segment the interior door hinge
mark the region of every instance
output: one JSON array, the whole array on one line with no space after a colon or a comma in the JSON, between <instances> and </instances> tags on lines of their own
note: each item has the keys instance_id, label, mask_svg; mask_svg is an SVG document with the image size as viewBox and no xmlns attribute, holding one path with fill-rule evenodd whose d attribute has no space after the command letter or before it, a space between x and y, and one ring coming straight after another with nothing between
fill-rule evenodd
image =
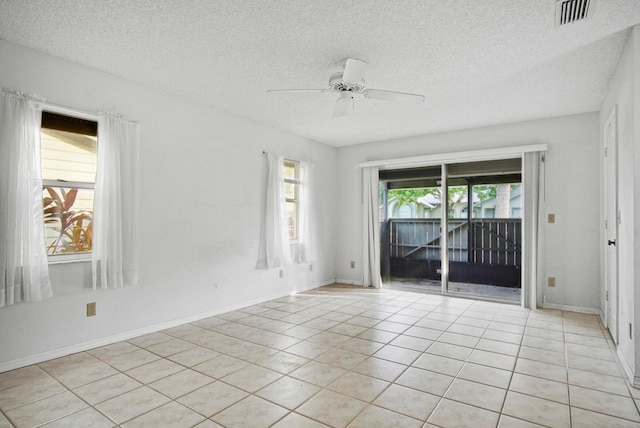
<instances>
[{"instance_id":1,"label":"interior door hinge","mask_svg":"<svg viewBox=\"0 0 640 428\"><path fill-rule=\"evenodd\" d=\"M608 148L605 148L604 151L604 156L607 157L608 155Z\"/></svg>"},{"instance_id":2,"label":"interior door hinge","mask_svg":"<svg viewBox=\"0 0 640 428\"><path fill-rule=\"evenodd\" d=\"M605 219L604 224L605 222L604 227L605 225L605 230L608 230L608 220Z\"/></svg>"},{"instance_id":3,"label":"interior door hinge","mask_svg":"<svg viewBox=\"0 0 640 428\"><path fill-rule=\"evenodd\" d=\"M609 290L605 291L605 300L608 301L609 299L609 291L607 291Z\"/></svg>"}]
</instances>

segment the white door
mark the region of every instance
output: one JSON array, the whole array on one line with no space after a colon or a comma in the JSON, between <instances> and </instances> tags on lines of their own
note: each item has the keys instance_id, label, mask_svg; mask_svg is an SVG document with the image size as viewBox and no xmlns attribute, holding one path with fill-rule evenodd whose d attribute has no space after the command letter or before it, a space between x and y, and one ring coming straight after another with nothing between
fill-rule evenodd
<instances>
[{"instance_id":1,"label":"white door","mask_svg":"<svg viewBox=\"0 0 640 428\"><path fill-rule=\"evenodd\" d=\"M614 108L606 125L604 139L604 151L605 155L604 168L605 236L606 251L605 262L605 277L606 321L614 342L618 344L618 233L617 162L617 130L616 109Z\"/></svg>"}]
</instances>

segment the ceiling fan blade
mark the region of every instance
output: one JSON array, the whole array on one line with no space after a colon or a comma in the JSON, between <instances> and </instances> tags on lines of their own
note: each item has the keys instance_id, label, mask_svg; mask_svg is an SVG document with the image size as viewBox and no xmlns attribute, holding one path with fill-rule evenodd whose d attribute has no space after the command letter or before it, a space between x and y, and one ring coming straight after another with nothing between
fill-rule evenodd
<instances>
[{"instance_id":1,"label":"ceiling fan blade","mask_svg":"<svg viewBox=\"0 0 640 428\"><path fill-rule=\"evenodd\" d=\"M383 100L388 101L399 101L420 102L424 102L425 98L424 95L408 93L391 91L375 89L366 89L361 93L367 98Z\"/></svg>"},{"instance_id":2,"label":"ceiling fan blade","mask_svg":"<svg viewBox=\"0 0 640 428\"><path fill-rule=\"evenodd\" d=\"M326 89L270 89L272 90L267 90L267 93L319 93L328 92L328 90Z\"/></svg>"},{"instance_id":3,"label":"ceiling fan blade","mask_svg":"<svg viewBox=\"0 0 640 428\"><path fill-rule=\"evenodd\" d=\"M332 116L334 118L336 118L344 116L348 113L350 108L352 104L352 98L348 97L340 97L336 102Z\"/></svg>"},{"instance_id":4,"label":"ceiling fan blade","mask_svg":"<svg viewBox=\"0 0 640 428\"><path fill-rule=\"evenodd\" d=\"M346 61L344 70L342 80L353 85L360 84L363 79L367 64L366 62L356 59L348 58Z\"/></svg>"}]
</instances>

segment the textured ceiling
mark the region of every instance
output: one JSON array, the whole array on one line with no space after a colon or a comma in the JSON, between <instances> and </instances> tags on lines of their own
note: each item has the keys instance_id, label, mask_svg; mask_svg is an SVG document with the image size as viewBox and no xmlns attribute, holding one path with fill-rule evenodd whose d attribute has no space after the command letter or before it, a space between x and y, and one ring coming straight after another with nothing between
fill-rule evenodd
<instances>
[{"instance_id":1,"label":"textured ceiling","mask_svg":"<svg viewBox=\"0 0 640 428\"><path fill-rule=\"evenodd\" d=\"M598 0L592 18L555 29L554 22L555 0L386 0L250 0L0 0L0 38L176 94L267 124L336 146L598 110L631 26L640 22L640 0ZM355 111L335 120L331 116L337 94L267 94L267 89L292 88L326 88L330 74L340 69L335 64L349 56L370 62L365 78L367 87L425 94L426 100L423 104L392 103L368 99L356 100Z\"/></svg>"}]
</instances>

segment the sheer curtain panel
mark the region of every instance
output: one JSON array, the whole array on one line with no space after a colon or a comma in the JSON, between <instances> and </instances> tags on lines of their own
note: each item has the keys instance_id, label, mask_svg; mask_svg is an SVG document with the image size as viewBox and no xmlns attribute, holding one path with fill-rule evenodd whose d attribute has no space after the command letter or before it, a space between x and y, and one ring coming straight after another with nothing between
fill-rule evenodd
<instances>
[{"instance_id":1,"label":"sheer curtain panel","mask_svg":"<svg viewBox=\"0 0 640 428\"><path fill-rule=\"evenodd\" d=\"M92 266L93 288L114 288L136 284L137 278L137 210L139 124L115 114L100 112L98 124L98 162L95 186Z\"/></svg>"},{"instance_id":2,"label":"sheer curtain panel","mask_svg":"<svg viewBox=\"0 0 640 428\"><path fill-rule=\"evenodd\" d=\"M43 215L43 196L40 153L40 129L43 101L21 93L0 89L0 294L0 307L25 301L38 300L52 297L45 243L45 237Z\"/></svg>"},{"instance_id":3,"label":"sheer curtain panel","mask_svg":"<svg viewBox=\"0 0 640 428\"><path fill-rule=\"evenodd\" d=\"M381 288L380 263L380 234L379 211L379 176L378 167L364 167L362 170L362 178L363 232L364 241L363 266L363 285Z\"/></svg>"},{"instance_id":4,"label":"sheer curtain panel","mask_svg":"<svg viewBox=\"0 0 640 428\"><path fill-rule=\"evenodd\" d=\"M316 259L316 247L315 230L316 224L315 201L315 181L314 166L311 162L302 161L300 164L300 218L299 244L296 263L313 263Z\"/></svg>"},{"instance_id":5,"label":"sheer curtain panel","mask_svg":"<svg viewBox=\"0 0 640 428\"><path fill-rule=\"evenodd\" d=\"M523 285L523 306L532 309L536 309L538 305L538 294L542 289L544 274L544 266L542 253L544 241L544 197L545 193L544 152L529 152L523 154L523 180L524 194L523 207L524 211L523 240Z\"/></svg>"},{"instance_id":6,"label":"sheer curtain panel","mask_svg":"<svg viewBox=\"0 0 640 428\"><path fill-rule=\"evenodd\" d=\"M266 192L262 216L261 234L257 268L264 269L288 265L292 263L288 232L283 184L284 180L283 171L283 158L267 152L266 157L267 175Z\"/></svg>"}]
</instances>

